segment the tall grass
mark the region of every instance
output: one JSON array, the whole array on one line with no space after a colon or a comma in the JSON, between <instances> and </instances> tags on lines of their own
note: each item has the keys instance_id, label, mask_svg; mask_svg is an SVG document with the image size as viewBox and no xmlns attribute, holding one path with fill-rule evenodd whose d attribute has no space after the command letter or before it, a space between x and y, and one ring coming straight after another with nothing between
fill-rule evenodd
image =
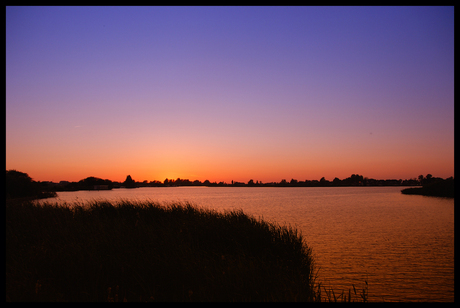
<instances>
[{"instance_id":1,"label":"tall grass","mask_svg":"<svg viewBox=\"0 0 460 308\"><path fill-rule=\"evenodd\" d=\"M368 302L368 283L365 279L365 287L358 291L357 290L354 285L352 285L353 289L353 293L351 287L346 294L343 289L341 294L336 295L333 289L325 287L321 288L321 282L315 285L316 290L316 294L315 294L317 302L335 302L333 303L342 302L348 303L351 302ZM321 291L324 290L324 293Z\"/></svg>"},{"instance_id":2,"label":"tall grass","mask_svg":"<svg viewBox=\"0 0 460 308\"><path fill-rule=\"evenodd\" d=\"M222 213L201 209L190 204L172 204L164 206L151 202L134 202L122 201L116 203L94 202L84 205L61 206L49 203L35 204L28 202L20 204L6 203L6 301L321 301L320 286L315 284L314 263L310 249L296 229L271 223L246 215L240 210Z\"/></svg>"}]
</instances>

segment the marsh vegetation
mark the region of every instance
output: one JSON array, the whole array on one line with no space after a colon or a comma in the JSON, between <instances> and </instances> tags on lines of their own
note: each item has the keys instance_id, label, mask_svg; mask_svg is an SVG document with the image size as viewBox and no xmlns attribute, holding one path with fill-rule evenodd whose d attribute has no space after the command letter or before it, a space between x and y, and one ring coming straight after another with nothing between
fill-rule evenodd
<instances>
[{"instance_id":1,"label":"marsh vegetation","mask_svg":"<svg viewBox=\"0 0 460 308\"><path fill-rule=\"evenodd\" d=\"M20 204L6 203L6 300L17 301L187 301L315 301L317 295L314 290L314 265L311 252L296 229L280 226L247 216L241 210L222 213L200 209L189 204L172 204L163 207L153 203L121 202L117 204L103 202L65 207L47 203L40 205L28 202Z\"/></svg>"},{"instance_id":2,"label":"marsh vegetation","mask_svg":"<svg viewBox=\"0 0 460 308\"><path fill-rule=\"evenodd\" d=\"M324 288L316 280L315 265L311 250L306 244L302 236L296 229L267 222L247 215L240 211L229 211L225 213L201 209L190 204L173 204L163 206L150 202L135 202L121 201L116 204L101 202L68 206L46 203L40 204L29 202L6 202L6 301L319 301L323 300L334 301L366 300L366 290L359 294L354 291L336 298L332 290Z\"/></svg>"}]
</instances>

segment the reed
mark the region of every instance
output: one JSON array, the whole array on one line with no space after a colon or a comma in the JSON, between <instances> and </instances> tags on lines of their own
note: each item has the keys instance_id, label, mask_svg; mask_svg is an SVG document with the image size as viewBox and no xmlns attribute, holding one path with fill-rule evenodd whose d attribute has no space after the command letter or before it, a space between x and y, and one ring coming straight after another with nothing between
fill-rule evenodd
<instances>
[{"instance_id":1,"label":"reed","mask_svg":"<svg viewBox=\"0 0 460 308\"><path fill-rule=\"evenodd\" d=\"M319 288L314 275L314 259L302 236L295 228L282 226L251 217L238 210L223 213L202 209L187 203L162 206L153 202L120 201L116 203L100 202L62 206L48 203L36 204L29 202L6 205L6 301L321 301Z\"/></svg>"},{"instance_id":2,"label":"reed","mask_svg":"<svg viewBox=\"0 0 460 308\"><path fill-rule=\"evenodd\" d=\"M353 293L351 287L348 291L348 297L344 290L337 296L332 288L327 288L323 286L324 293L324 296L321 289L321 283L316 284L316 290L317 302L331 302L335 303L340 302L348 303L353 302L368 302L368 283L366 279L365 285L359 292L352 284Z\"/></svg>"}]
</instances>

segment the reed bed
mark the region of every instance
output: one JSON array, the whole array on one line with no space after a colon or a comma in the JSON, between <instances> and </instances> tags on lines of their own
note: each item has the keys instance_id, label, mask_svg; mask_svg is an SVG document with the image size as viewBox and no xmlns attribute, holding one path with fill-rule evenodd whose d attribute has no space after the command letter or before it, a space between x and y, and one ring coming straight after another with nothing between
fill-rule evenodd
<instances>
[{"instance_id":1,"label":"reed bed","mask_svg":"<svg viewBox=\"0 0 460 308\"><path fill-rule=\"evenodd\" d=\"M96 201L85 204L69 204L65 206L49 203L36 203L28 201L20 203L6 202L6 301L69 301L73 302L116 301L336 301L351 301L351 294L337 298L331 291L323 288L327 296L321 295L321 284L316 283L315 268L311 250L306 244L302 236L295 228L282 226L246 215L240 209L223 213L199 208L188 203L173 203L165 206L152 202L119 201L115 203Z\"/></svg>"}]
</instances>

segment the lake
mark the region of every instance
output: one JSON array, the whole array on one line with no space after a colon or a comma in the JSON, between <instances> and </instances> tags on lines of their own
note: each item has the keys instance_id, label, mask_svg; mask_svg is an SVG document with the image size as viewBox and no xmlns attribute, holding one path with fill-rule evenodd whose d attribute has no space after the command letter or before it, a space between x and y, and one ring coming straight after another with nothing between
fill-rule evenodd
<instances>
[{"instance_id":1,"label":"lake","mask_svg":"<svg viewBox=\"0 0 460 308\"><path fill-rule=\"evenodd\" d=\"M218 211L241 209L247 214L283 225L291 225L301 231L308 246L312 248L318 271L318 279L327 289L332 288L337 295L354 287L362 289L367 281L369 301L454 301L454 199L401 194L402 187L202 187L145 187L145 188L92 191L58 192L58 197L44 200L61 203L82 202L93 200L150 200L166 204L172 202L189 202L200 207L214 209Z\"/></svg>"}]
</instances>

